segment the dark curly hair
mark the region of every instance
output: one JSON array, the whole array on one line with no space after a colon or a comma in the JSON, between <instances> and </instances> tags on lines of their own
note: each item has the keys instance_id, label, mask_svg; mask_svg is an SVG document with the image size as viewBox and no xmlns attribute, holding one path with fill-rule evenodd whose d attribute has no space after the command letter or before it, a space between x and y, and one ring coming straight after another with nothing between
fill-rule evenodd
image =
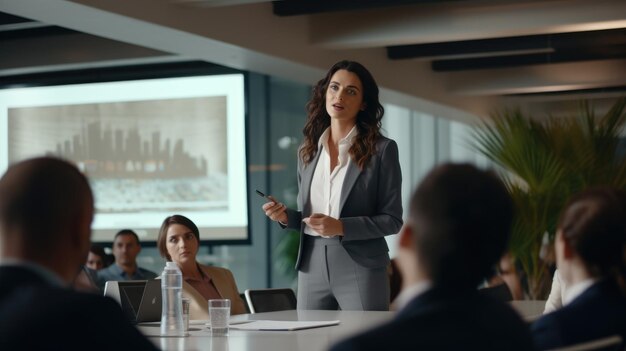
<instances>
[{"instance_id":1,"label":"dark curly hair","mask_svg":"<svg viewBox=\"0 0 626 351\"><path fill-rule=\"evenodd\" d=\"M365 167L375 152L376 143L380 136L381 122L385 110L379 101L379 89L371 73L362 65L358 62L343 60L332 66L324 78L313 87L312 96L306 106L308 114L307 121L303 129L304 141L299 153L304 164L309 164L315 156L318 150L318 140L323 133L330 125L330 117L326 111L325 98L329 83L333 75L339 70L344 70L358 75L363 87L363 101L365 106L364 110L360 110L357 115L356 124L358 134L348 153L361 169Z\"/></svg>"}]
</instances>

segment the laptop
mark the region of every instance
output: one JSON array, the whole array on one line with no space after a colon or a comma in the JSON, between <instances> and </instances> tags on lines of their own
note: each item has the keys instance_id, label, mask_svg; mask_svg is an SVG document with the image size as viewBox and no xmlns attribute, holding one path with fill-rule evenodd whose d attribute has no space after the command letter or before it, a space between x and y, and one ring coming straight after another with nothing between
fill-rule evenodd
<instances>
[{"instance_id":1,"label":"laptop","mask_svg":"<svg viewBox=\"0 0 626 351\"><path fill-rule=\"evenodd\" d=\"M161 280L131 280L129 281L107 281L105 285L104 295L112 298L117 301L128 318L132 323L155 322L161 319L162 298L161 293Z\"/></svg>"},{"instance_id":2,"label":"laptop","mask_svg":"<svg viewBox=\"0 0 626 351\"><path fill-rule=\"evenodd\" d=\"M75 277L72 283L73 288L78 291L96 293L101 293L101 291L97 284L97 272L83 265Z\"/></svg>"}]
</instances>

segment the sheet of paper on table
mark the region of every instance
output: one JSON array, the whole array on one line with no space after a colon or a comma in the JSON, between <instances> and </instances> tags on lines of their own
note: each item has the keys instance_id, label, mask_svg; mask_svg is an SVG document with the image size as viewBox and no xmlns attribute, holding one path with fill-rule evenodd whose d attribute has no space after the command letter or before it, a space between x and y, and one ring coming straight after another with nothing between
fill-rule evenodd
<instances>
[{"instance_id":1,"label":"sheet of paper on table","mask_svg":"<svg viewBox=\"0 0 626 351\"><path fill-rule=\"evenodd\" d=\"M247 323L238 324L234 325L230 325L230 328L234 330L278 331L289 331L337 325L341 322L339 320L325 321L284 321L262 320L255 321L251 321Z\"/></svg>"}]
</instances>

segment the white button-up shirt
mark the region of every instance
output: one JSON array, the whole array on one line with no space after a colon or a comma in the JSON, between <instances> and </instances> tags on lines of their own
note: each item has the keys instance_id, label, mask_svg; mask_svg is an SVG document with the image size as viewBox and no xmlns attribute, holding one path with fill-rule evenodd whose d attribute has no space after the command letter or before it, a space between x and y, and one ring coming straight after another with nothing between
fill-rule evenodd
<instances>
[{"instance_id":1,"label":"white button-up shirt","mask_svg":"<svg viewBox=\"0 0 626 351\"><path fill-rule=\"evenodd\" d=\"M312 213L320 213L338 219L340 215L340 201L341 193L347 169L349 164L352 160L348 152L353 143L353 139L358 133L355 125L348 134L338 142L338 165L331 171L331 162L330 155L328 151L328 142L330 131L330 127L326 129L319 139L318 148L321 152L318 162L315 169L311 185L310 194ZM319 236L321 235L305 224L304 233L314 236Z\"/></svg>"}]
</instances>

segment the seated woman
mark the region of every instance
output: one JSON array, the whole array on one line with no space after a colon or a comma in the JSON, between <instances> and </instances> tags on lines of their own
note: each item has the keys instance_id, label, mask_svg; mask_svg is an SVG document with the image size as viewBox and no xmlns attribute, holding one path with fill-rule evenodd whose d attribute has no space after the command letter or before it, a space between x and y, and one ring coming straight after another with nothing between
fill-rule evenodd
<instances>
[{"instance_id":1,"label":"seated woman","mask_svg":"<svg viewBox=\"0 0 626 351\"><path fill-rule=\"evenodd\" d=\"M175 262L181 270L183 277L183 295L191 300L190 307L190 319L208 319L208 299L231 299L231 314L242 314L246 312L244 303L241 299L233 275L228 269L201 265L195 261L199 246L199 231L196 225L189 219L181 215L173 215L165 219L160 229L157 244L160 253L166 260Z\"/></svg>"},{"instance_id":2,"label":"seated woman","mask_svg":"<svg viewBox=\"0 0 626 351\"><path fill-rule=\"evenodd\" d=\"M624 284L626 276L626 262L624 256L626 241L626 196L619 191L606 188L595 188L583 192L570 199L558 222L555 246L556 259L559 275L567 287L563 299L563 307L542 317L532 325L533 338L538 349L542 350L578 344L617 335L626 341L626 290Z\"/></svg>"}]
</instances>

